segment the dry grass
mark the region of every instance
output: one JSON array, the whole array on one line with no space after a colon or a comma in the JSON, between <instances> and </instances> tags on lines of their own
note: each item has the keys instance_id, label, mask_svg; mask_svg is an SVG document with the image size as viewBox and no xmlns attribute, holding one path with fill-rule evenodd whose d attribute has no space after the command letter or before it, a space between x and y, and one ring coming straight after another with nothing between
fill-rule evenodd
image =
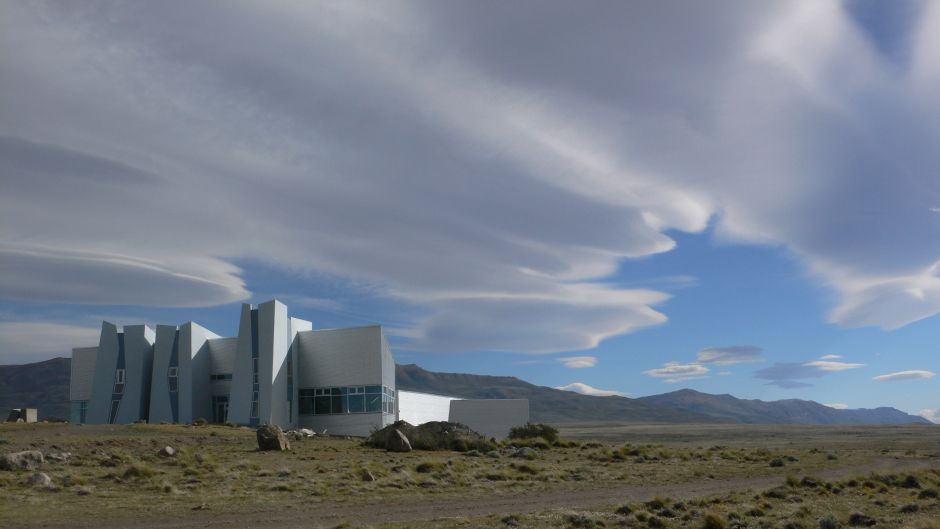
<instances>
[{"instance_id":1,"label":"dry grass","mask_svg":"<svg viewBox=\"0 0 940 529\"><path fill-rule=\"evenodd\" d=\"M435 497L488 497L532 491L594 489L609 486L678 484L697 480L760 476L778 476L781 486L762 494L751 492L679 503L663 497L644 504L621 505L596 512L554 512L520 515L505 522L505 516L429 524L409 523L409 527L715 527L716 519L730 527L784 527L783 520L793 521L789 529L817 529L820 519L830 514L844 528L853 512L876 518L879 528L898 523L911 528L940 529L931 520L940 519L937 496L940 479L935 473L865 476L832 484L811 477L827 470L890 456L905 459L940 457L940 445L935 430L911 429L902 435L894 428L868 430L865 442L846 442L857 430L814 428L799 435L768 436L766 443L756 443L753 427L723 428L720 435L704 438L692 428L663 427L657 439L645 428L638 435L623 434L618 438L601 430L602 441L536 443L533 459L512 457L508 445L499 446L499 457L453 452L417 452L395 454L364 447L358 439L320 438L292 442L292 452L257 452L252 429L221 426L131 425L127 426L0 425L3 452L32 448L74 453L70 463L49 463L42 469L53 478L53 489L34 489L24 482L28 473L0 472L0 507L5 523L13 527L103 518L114 515L156 517L205 508L226 512L287 508L292 505L336 501L368 504L379 499ZM168 444L179 451L174 457L159 457L158 451ZM42 508L54 500L56 509Z\"/></svg>"}]
</instances>

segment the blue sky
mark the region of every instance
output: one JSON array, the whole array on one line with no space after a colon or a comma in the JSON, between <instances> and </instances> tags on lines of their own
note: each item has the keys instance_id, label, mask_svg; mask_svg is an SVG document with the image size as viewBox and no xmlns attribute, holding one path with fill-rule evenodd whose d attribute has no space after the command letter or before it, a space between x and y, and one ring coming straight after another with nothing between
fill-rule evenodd
<instances>
[{"instance_id":1,"label":"blue sky","mask_svg":"<svg viewBox=\"0 0 940 529\"><path fill-rule=\"evenodd\" d=\"M394 345L397 359L434 370L511 375L552 387L640 396L687 387L749 398L804 398L847 407L889 406L940 418L940 276L940 95L940 7L931 2L667 2L644 5L599 2L586 9L564 3L396 2L379 11L360 3L202 3L182 9L165 4L4 5L0 24L0 363L18 363L67 354L69 346L91 344L100 321L162 323L198 322L223 335L235 334L239 304L279 298L318 329L380 322Z\"/></svg>"}]
</instances>

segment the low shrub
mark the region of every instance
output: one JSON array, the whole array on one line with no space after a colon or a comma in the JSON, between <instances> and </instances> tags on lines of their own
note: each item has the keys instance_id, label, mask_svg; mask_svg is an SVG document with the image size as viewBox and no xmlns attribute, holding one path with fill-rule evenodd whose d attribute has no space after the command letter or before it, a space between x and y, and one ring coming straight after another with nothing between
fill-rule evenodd
<instances>
[{"instance_id":1,"label":"low shrub","mask_svg":"<svg viewBox=\"0 0 940 529\"><path fill-rule=\"evenodd\" d=\"M540 438L549 443L554 443L558 441L558 430L552 426L542 423L528 423L525 425L511 428L509 435L509 439L527 439Z\"/></svg>"},{"instance_id":2,"label":"low shrub","mask_svg":"<svg viewBox=\"0 0 940 529\"><path fill-rule=\"evenodd\" d=\"M134 463L126 469L123 475L126 478L132 478L143 479L152 477L157 474L157 471L152 467L143 463Z\"/></svg>"},{"instance_id":3,"label":"low shrub","mask_svg":"<svg viewBox=\"0 0 940 529\"><path fill-rule=\"evenodd\" d=\"M196 419L192 422L193 426L204 426L208 424L208 421L204 418L201 417Z\"/></svg>"},{"instance_id":4,"label":"low shrub","mask_svg":"<svg viewBox=\"0 0 940 529\"><path fill-rule=\"evenodd\" d=\"M727 522L722 518L718 515L714 513L706 513L703 519L702 529L727 529Z\"/></svg>"}]
</instances>

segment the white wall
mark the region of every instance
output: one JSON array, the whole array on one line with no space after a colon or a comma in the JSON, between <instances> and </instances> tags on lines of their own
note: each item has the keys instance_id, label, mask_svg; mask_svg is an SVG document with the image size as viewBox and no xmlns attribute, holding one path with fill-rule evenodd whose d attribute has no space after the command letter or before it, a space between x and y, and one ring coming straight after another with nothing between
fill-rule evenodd
<instances>
[{"instance_id":1,"label":"white wall","mask_svg":"<svg viewBox=\"0 0 940 529\"><path fill-rule=\"evenodd\" d=\"M529 420L529 404L528 399L468 399L450 401L450 421L460 423L487 437L506 438L512 427L526 424Z\"/></svg>"},{"instance_id":2,"label":"white wall","mask_svg":"<svg viewBox=\"0 0 940 529\"><path fill-rule=\"evenodd\" d=\"M382 385L395 389L394 359L383 335L381 325L350 328L309 331L298 333L297 389L345 386ZM319 431L325 428L334 434L363 436L394 422L395 414L377 413L355 413L339 415L299 415L299 425Z\"/></svg>"},{"instance_id":3,"label":"white wall","mask_svg":"<svg viewBox=\"0 0 940 529\"><path fill-rule=\"evenodd\" d=\"M427 422L438 421L449 421L451 401L458 400L454 397L400 390L397 393L398 407L398 420L403 420L413 425L419 425Z\"/></svg>"},{"instance_id":4,"label":"white wall","mask_svg":"<svg viewBox=\"0 0 940 529\"><path fill-rule=\"evenodd\" d=\"M243 304L242 307L235 356L234 354L228 417L230 422L238 424L249 424L252 387L252 345L251 308L250 304Z\"/></svg>"},{"instance_id":5,"label":"white wall","mask_svg":"<svg viewBox=\"0 0 940 529\"><path fill-rule=\"evenodd\" d=\"M149 423L173 422L172 406L169 394L167 376L177 331L177 327L173 325L157 325L155 334L155 338L151 384L151 398L149 416Z\"/></svg>"},{"instance_id":6,"label":"white wall","mask_svg":"<svg viewBox=\"0 0 940 529\"><path fill-rule=\"evenodd\" d=\"M85 347L83 348L73 348L70 371L70 386L69 399L72 401L91 400L97 352L97 347Z\"/></svg>"}]
</instances>

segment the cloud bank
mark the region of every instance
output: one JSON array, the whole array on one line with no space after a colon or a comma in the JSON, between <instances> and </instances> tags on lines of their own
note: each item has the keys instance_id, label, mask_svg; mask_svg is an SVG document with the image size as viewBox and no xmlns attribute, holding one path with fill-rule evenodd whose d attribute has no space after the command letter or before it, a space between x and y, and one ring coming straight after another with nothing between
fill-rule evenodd
<instances>
[{"instance_id":1,"label":"cloud bank","mask_svg":"<svg viewBox=\"0 0 940 529\"><path fill-rule=\"evenodd\" d=\"M98 345L99 328L47 322L15 322L5 321L0 323L0 362L8 364L19 364L40 361L54 356L70 357L73 347Z\"/></svg>"},{"instance_id":2,"label":"cloud bank","mask_svg":"<svg viewBox=\"0 0 940 529\"><path fill-rule=\"evenodd\" d=\"M697 359L698 363L707 364L712 364L722 366L744 363L762 362L765 359L761 356L762 350L760 347L752 346L729 346L725 347L710 347L700 350L697 355Z\"/></svg>"},{"instance_id":3,"label":"cloud bank","mask_svg":"<svg viewBox=\"0 0 940 529\"><path fill-rule=\"evenodd\" d=\"M710 369L700 364L694 363L688 364L684 364L677 362L667 362L662 368L658 368L642 371L645 375L656 378L662 378L667 383L677 383L704 377L710 372Z\"/></svg>"},{"instance_id":4,"label":"cloud bank","mask_svg":"<svg viewBox=\"0 0 940 529\"><path fill-rule=\"evenodd\" d=\"M597 358L592 356L578 356L576 357L566 357L557 359L566 367L575 369L596 367L597 362Z\"/></svg>"},{"instance_id":5,"label":"cloud bank","mask_svg":"<svg viewBox=\"0 0 940 529\"><path fill-rule=\"evenodd\" d=\"M940 31L940 5L927 3L906 40L904 69L883 53L838 2L804 2L614 3L584 7L561 3L400 3L381 12L353 2L325 4L206 2L187 6L185 16L168 4L9 4L0 24L0 297L75 303L121 303L160 306L203 306L244 300L251 295L236 262L246 260L369 284L373 292L422 309L408 333L415 349L441 351L492 350L544 353L592 348L606 338L664 322L662 291L618 288L605 282L624 260L670 251L675 245L666 230L701 232L713 217L722 238L787 246L837 298L828 319L837 325L897 328L940 312L940 225L932 208L939 206L940 72L935 57Z\"/></svg>"},{"instance_id":6,"label":"cloud bank","mask_svg":"<svg viewBox=\"0 0 940 529\"><path fill-rule=\"evenodd\" d=\"M574 382L567 385L555 387L555 389L574 392L592 396L626 396L627 394L619 391L599 389L580 382Z\"/></svg>"}]
</instances>

